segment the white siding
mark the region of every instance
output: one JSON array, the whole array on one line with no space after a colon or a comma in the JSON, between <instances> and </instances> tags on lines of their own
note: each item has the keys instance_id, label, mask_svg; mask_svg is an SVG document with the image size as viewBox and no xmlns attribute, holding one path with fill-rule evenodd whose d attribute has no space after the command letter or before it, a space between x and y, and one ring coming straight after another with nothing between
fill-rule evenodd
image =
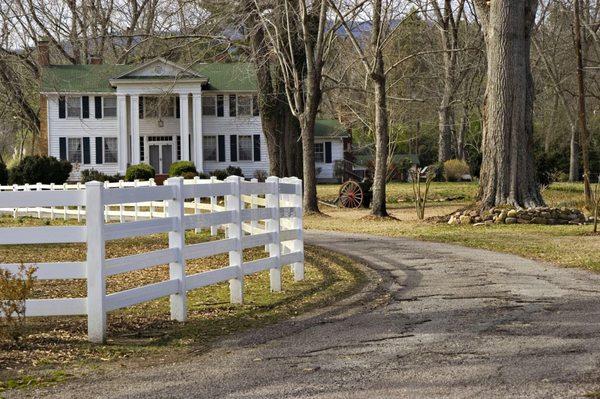
<instances>
[{"instance_id":1,"label":"white siding","mask_svg":"<svg viewBox=\"0 0 600 399\"><path fill-rule=\"evenodd\" d=\"M205 115L202 117L203 123L203 135L208 136L212 136L225 135L225 162L204 162L204 172L210 172L219 169L224 169L228 166L236 166L241 168L245 177L252 178L256 170L262 170L268 172L269 166L267 147L265 138L262 131L261 121L259 116L233 117L229 117L229 93L217 93L224 95L224 117L210 116ZM261 162L231 162L230 153L230 135L254 135L261 134ZM213 95L212 91L211 93L204 93L203 97L209 95Z\"/></svg>"},{"instance_id":2,"label":"white siding","mask_svg":"<svg viewBox=\"0 0 600 399\"><path fill-rule=\"evenodd\" d=\"M334 169L335 161L343 159L343 143L342 139L336 138L325 139L316 138L314 143L320 143L331 142L332 154L332 163L322 163L318 162L315 164L317 172L317 179L335 179L334 173Z\"/></svg>"},{"instance_id":3,"label":"white siding","mask_svg":"<svg viewBox=\"0 0 600 399\"><path fill-rule=\"evenodd\" d=\"M70 118L60 119L58 107L58 95L48 95L48 109L49 155L60 158L59 137L90 137L90 148L91 164L87 165L79 165L83 168L92 168L106 174L113 175L118 173L118 164L96 164L96 152L95 139L97 136L108 137L118 137L118 122L116 117L110 118L95 119L95 111L94 94L90 95L90 118L86 119L76 118ZM70 180L78 180L80 176L77 165L75 165Z\"/></svg>"}]
</instances>

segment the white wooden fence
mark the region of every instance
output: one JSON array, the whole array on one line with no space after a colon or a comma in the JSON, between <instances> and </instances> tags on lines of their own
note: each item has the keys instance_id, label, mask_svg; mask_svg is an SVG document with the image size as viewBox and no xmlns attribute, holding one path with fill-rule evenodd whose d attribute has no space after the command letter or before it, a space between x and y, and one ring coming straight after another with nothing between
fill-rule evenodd
<instances>
[{"instance_id":1,"label":"white wooden fence","mask_svg":"<svg viewBox=\"0 0 600 399\"><path fill-rule=\"evenodd\" d=\"M88 339L93 342L105 341L107 312L169 295L171 319L185 321L187 312L186 291L229 280L231 303L243 303L243 276L270 269L271 291L281 291L281 266L292 265L296 282L304 278L304 255L302 231L302 184L300 179L270 177L265 183L247 182L234 175L224 181L169 179L164 186L138 183L128 187L121 183L116 186L93 182L83 185L54 187L50 186L18 187L0 191L0 205L3 211L14 215L29 214L41 216L85 219L85 225L0 228L0 245L70 243L87 243L87 254L85 262L38 263L36 277L41 280L54 279L87 279L87 298L33 299L26 302L26 316L88 315ZM169 248L125 257L106 259L105 241L168 232ZM171 279L110 294L106 294L106 277L155 266L168 263ZM187 276L186 260L213 256L221 253L229 253L229 266ZM219 226L225 226L225 239L190 245L185 244L185 230L209 228L214 236ZM243 249L266 245L269 257L243 262ZM16 271L19 264L0 264L0 268ZM224 197L224 207L217 202L218 197ZM118 222L106 223L114 218Z\"/></svg>"}]
</instances>

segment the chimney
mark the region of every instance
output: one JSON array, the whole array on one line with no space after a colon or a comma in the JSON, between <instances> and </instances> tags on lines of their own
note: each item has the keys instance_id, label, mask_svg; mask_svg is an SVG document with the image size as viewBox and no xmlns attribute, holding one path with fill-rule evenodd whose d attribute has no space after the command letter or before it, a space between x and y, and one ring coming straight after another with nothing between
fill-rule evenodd
<instances>
[{"instance_id":1,"label":"chimney","mask_svg":"<svg viewBox=\"0 0 600 399\"><path fill-rule=\"evenodd\" d=\"M95 65L99 65L103 63L103 60L101 56L93 55L91 56L90 57L90 64Z\"/></svg>"},{"instance_id":2,"label":"chimney","mask_svg":"<svg viewBox=\"0 0 600 399\"><path fill-rule=\"evenodd\" d=\"M42 66L50 66L50 61L49 46L50 42L48 38L44 36L39 39L37 43L38 63Z\"/></svg>"}]
</instances>

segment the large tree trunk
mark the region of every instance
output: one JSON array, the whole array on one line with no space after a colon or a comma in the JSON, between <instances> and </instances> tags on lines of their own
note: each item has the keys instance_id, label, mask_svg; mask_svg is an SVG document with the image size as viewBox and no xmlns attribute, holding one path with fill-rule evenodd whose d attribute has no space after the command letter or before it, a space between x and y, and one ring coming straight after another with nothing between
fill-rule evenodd
<instances>
[{"instance_id":1,"label":"large tree trunk","mask_svg":"<svg viewBox=\"0 0 600 399\"><path fill-rule=\"evenodd\" d=\"M532 207L544 205L536 177L533 156L533 107L534 93L530 62L531 31L533 27L537 5L537 0L497 0L490 2L483 0L477 0L476 5L483 24L487 51L487 81L483 128L483 156L481 172L480 198L482 207L486 208L506 204L522 207Z\"/></svg>"},{"instance_id":2,"label":"large tree trunk","mask_svg":"<svg viewBox=\"0 0 600 399\"><path fill-rule=\"evenodd\" d=\"M577 137L577 129L575 124L572 124L570 130L571 130L570 145L570 154L569 177L569 181L574 182L579 181L580 176L579 173L579 147Z\"/></svg>"},{"instance_id":3,"label":"large tree trunk","mask_svg":"<svg viewBox=\"0 0 600 399\"><path fill-rule=\"evenodd\" d=\"M452 158L452 143L454 119L454 112L451 104L453 95L453 85L452 81L453 77L453 65L452 67L453 57L449 54L444 54L444 85L441 103L438 110L439 129L438 148L438 162L443 162Z\"/></svg>"},{"instance_id":4,"label":"large tree trunk","mask_svg":"<svg viewBox=\"0 0 600 399\"><path fill-rule=\"evenodd\" d=\"M581 33L581 15L580 0L574 0L574 23L573 27L574 33L574 40L577 62L578 101L578 115L579 133L580 137L579 144L581 148L583 165L584 194L587 207L591 209L592 205L592 198L590 180L589 142L589 134L587 125L585 77L583 55L583 49Z\"/></svg>"},{"instance_id":5,"label":"large tree trunk","mask_svg":"<svg viewBox=\"0 0 600 399\"><path fill-rule=\"evenodd\" d=\"M388 170L387 163L389 144L388 119L386 88L386 81L385 77L382 73L374 79L375 103L375 138L376 142L375 165L373 187L372 214L376 216L383 217L388 216L386 205L386 194L387 172Z\"/></svg>"},{"instance_id":6,"label":"large tree trunk","mask_svg":"<svg viewBox=\"0 0 600 399\"><path fill-rule=\"evenodd\" d=\"M316 115L316 111L313 115L309 113L300 117L301 134L302 138L303 154L303 170L304 192L304 212L311 213L315 212L319 214L319 211L316 188L316 174L314 154L314 132Z\"/></svg>"}]
</instances>

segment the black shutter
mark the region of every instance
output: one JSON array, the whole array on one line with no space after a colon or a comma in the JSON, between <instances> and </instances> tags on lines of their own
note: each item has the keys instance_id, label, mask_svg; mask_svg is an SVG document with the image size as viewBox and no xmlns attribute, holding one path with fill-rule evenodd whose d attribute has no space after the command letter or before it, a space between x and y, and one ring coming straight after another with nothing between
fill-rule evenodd
<instances>
[{"instance_id":1,"label":"black shutter","mask_svg":"<svg viewBox=\"0 0 600 399\"><path fill-rule=\"evenodd\" d=\"M89 110L89 96L82 96L82 118L89 118L90 115Z\"/></svg>"},{"instance_id":2,"label":"black shutter","mask_svg":"<svg viewBox=\"0 0 600 399\"><path fill-rule=\"evenodd\" d=\"M95 98L94 96L95 110L95 118L98 119L102 118L102 97L98 96L96 96Z\"/></svg>"},{"instance_id":3,"label":"black shutter","mask_svg":"<svg viewBox=\"0 0 600 399\"><path fill-rule=\"evenodd\" d=\"M61 119L65 119L66 117L66 103L65 98L64 96L60 96L59 99L59 118Z\"/></svg>"},{"instance_id":4,"label":"black shutter","mask_svg":"<svg viewBox=\"0 0 600 399\"><path fill-rule=\"evenodd\" d=\"M253 116L259 116L259 111L258 96L256 95L255 94L252 98Z\"/></svg>"},{"instance_id":5,"label":"black shutter","mask_svg":"<svg viewBox=\"0 0 600 399\"><path fill-rule=\"evenodd\" d=\"M331 142L325 142L325 163L332 163L332 149Z\"/></svg>"},{"instance_id":6,"label":"black shutter","mask_svg":"<svg viewBox=\"0 0 600 399\"><path fill-rule=\"evenodd\" d=\"M61 160L67 160L67 145L66 138L64 137L60 137L59 140L59 156Z\"/></svg>"},{"instance_id":7,"label":"black shutter","mask_svg":"<svg viewBox=\"0 0 600 399\"><path fill-rule=\"evenodd\" d=\"M221 162L225 162L226 160L225 154L226 150L225 145L225 136L223 135L219 135L218 138L218 161Z\"/></svg>"},{"instance_id":8,"label":"black shutter","mask_svg":"<svg viewBox=\"0 0 600 399\"><path fill-rule=\"evenodd\" d=\"M90 138L88 137L84 137L83 140L83 163L86 164L90 164L91 162L90 143Z\"/></svg>"},{"instance_id":9,"label":"black shutter","mask_svg":"<svg viewBox=\"0 0 600 399\"><path fill-rule=\"evenodd\" d=\"M96 137L95 141L96 153L96 164L102 164L103 162L103 138L101 137Z\"/></svg>"},{"instance_id":10,"label":"black shutter","mask_svg":"<svg viewBox=\"0 0 600 399\"><path fill-rule=\"evenodd\" d=\"M260 162L261 160L261 142L260 135L256 133L253 137L254 158L255 163L256 162Z\"/></svg>"},{"instance_id":11,"label":"black shutter","mask_svg":"<svg viewBox=\"0 0 600 399\"><path fill-rule=\"evenodd\" d=\"M231 135L230 138L230 161L233 162L237 162L237 136L233 135Z\"/></svg>"},{"instance_id":12,"label":"black shutter","mask_svg":"<svg viewBox=\"0 0 600 399\"><path fill-rule=\"evenodd\" d=\"M144 117L144 97L140 96L138 100L139 115L139 119L143 119Z\"/></svg>"},{"instance_id":13,"label":"black shutter","mask_svg":"<svg viewBox=\"0 0 600 399\"><path fill-rule=\"evenodd\" d=\"M224 96L222 95L218 95L217 98L217 116L219 117L223 117L224 115Z\"/></svg>"},{"instance_id":14,"label":"black shutter","mask_svg":"<svg viewBox=\"0 0 600 399\"><path fill-rule=\"evenodd\" d=\"M237 113L237 99L235 94L229 96L229 116L231 117L235 117Z\"/></svg>"},{"instance_id":15,"label":"black shutter","mask_svg":"<svg viewBox=\"0 0 600 399\"><path fill-rule=\"evenodd\" d=\"M181 101L181 97L179 96L177 97L176 98L176 118L180 118L180 113Z\"/></svg>"}]
</instances>

